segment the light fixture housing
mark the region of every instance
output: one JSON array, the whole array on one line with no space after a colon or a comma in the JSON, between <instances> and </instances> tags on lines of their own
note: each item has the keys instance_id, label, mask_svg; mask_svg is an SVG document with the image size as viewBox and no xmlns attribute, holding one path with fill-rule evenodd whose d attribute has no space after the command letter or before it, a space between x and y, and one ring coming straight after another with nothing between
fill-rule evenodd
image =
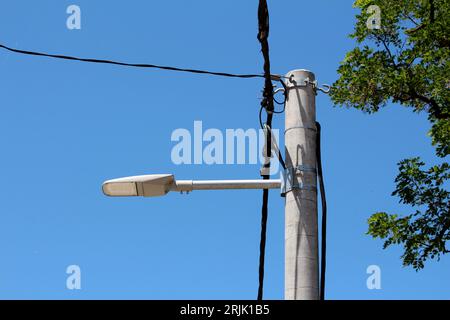
<instances>
[{"instance_id":1,"label":"light fixture housing","mask_svg":"<svg viewBox=\"0 0 450 320\"><path fill-rule=\"evenodd\" d=\"M105 195L115 197L138 196L151 197L162 196L168 193L175 183L174 175L170 174L156 174L154 175L150 175L134 176L110 180L103 183L102 190Z\"/></svg>"}]
</instances>

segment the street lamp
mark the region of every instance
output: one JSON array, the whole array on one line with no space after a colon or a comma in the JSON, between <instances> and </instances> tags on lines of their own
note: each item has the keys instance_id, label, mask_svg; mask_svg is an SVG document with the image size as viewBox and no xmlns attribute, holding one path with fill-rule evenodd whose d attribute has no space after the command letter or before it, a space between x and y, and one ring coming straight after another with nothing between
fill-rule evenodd
<instances>
[{"instance_id":1,"label":"street lamp","mask_svg":"<svg viewBox=\"0 0 450 320\"><path fill-rule=\"evenodd\" d=\"M317 87L317 82L313 73L302 69L289 72L285 78L289 80L285 89L285 168L281 173L281 180L184 180L176 181L173 174L146 175L122 178L106 181L103 185L103 191L105 195L117 197L130 196L141 196L148 197L165 195L170 191L189 192L195 190L252 189L271 189L280 188L280 193L285 199L285 299L314 300L319 299L319 283L317 193L317 151L316 98L317 90L324 91ZM265 165L271 160L265 155ZM262 175L271 173L263 170ZM265 131L271 129L265 126ZM277 147L273 146L276 154Z\"/></svg>"},{"instance_id":2,"label":"street lamp","mask_svg":"<svg viewBox=\"0 0 450 320\"><path fill-rule=\"evenodd\" d=\"M176 180L173 174L153 174L149 175L134 176L115 179L104 182L102 188L104 194L108 196L118 197L133 196L142 196L147 197L162 196L168 193L169 191L188 192L195 190L215 190L238 189L275 189L281 187L281 181L276 179L272 180L262 180L260 179L252 180Z\"/></svg>"}]
</instances>

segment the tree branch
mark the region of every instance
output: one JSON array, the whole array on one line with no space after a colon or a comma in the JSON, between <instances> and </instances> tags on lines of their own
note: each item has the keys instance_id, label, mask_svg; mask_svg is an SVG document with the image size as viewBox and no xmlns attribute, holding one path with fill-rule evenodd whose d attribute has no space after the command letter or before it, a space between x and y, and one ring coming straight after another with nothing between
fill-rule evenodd
<instances>
[{"instance_id":1,"label":"tree branch","mask_svg":"<svg viewBox=\"0 0 450 320\"><path fill-rule=\"evenodd\" d=\"M416 32L422 29L427 26L427 23L424 22L421 24L420 25L415 22L411 17L407 16L416 26L415 28L406 30L406 33L411 34ZM434 23L435 21L435 7L434 0L429 0L430 4L430 11L429 20L430 24Z\"/></svg>"},{"instance_id":2,"label":"tree branch","mask_svg":"<svg viewBox=\"0 0 450 320\"><path fill-rule=\"evenodd\" d=\"M414 89L410 88L410 92L409 92L412 98L415 98L423 102L428 105L429 105L430 109L430 113L437 119L448 119L450 114L446 114L441 111L441 107L440 106L434 99L418 94Z\"/></svg>"},{"instance_id":3,"label":"tree branch","mask_svg":"<svg viewBox=\"0 0 450 320\"><path fill-rule=\"evenodd\" d=\"M430 4L430 23L434 23L435 19L435 5L434 0L429 0Z\"/></svg>"},{"instance_id":4,"label":"tree branch","mask_svg":"<svg viewBox=\"0 0 450 320\"><path fill-rule=\"evenodd\" d=\"M375 35L376 39L383 44L384 47L386 51L387 52L392 64L394 68L398 70L399 68L395 60L395 58L392 53L385 39L378 35Z\"/></svg>"},{"instance_id":5,"label":"tree branch","mask_svg":"<svg viewBox=\"0 0 450 320\"><path fill-rule=\"evenodd\" d=\"M411 21L415 26L419 26L419 23L414 20L409 14L403 13L402 13L404 17Z\"/></svg>"}]
</instances>

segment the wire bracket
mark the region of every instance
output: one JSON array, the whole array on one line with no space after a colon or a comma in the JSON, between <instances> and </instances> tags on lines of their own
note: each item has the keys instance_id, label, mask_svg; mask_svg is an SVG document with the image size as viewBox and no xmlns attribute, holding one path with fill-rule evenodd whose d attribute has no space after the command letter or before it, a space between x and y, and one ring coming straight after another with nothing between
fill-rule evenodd
<instances>
[{"instance_id":1,"label":"wire bracket","mask_svg":"<svg viewBox=\"0 0 450 320\"><path fill-rule=\"evenodd\" d=\"M305 125L303 126L295 126L288 128L286 128L284 133L286 134L289 131L295 129L302 129L311 130L315 132L317 132L317 127L315 126L309 125Z\"/></svg>"},{"instance_id":2,"label":"wire bracket","mask_svg":"<svg viewBox=\"0 0 450 320\"><path fill-rule=\"evenodd\" d=\"M317 80L313 80L313 81L308 77L301 79L298 82L292 74L289 78L289 85L287 85L286 90L295 89L306 87L310 84L313 88L317 96L317 91L320 91L326 94L330 93L331 87L331 86L327 84L323 84L321 88Z\"/></svg>"},{"instance_id":3,"label":"wire bracket","mask_svg":"<svg viewBox=\"0 0 450 320\"><path fill-rule=\"evenodd\" d=\"M317 168L303 165L300 165L296 167L287 168L281 172L280 176L281 182L281 197L285 197L287 193L295 189L300 190L305 190L310 191L317 192L317 185L307 184L302 183L297 181L296 176L301 172L308 172L316 174L317 172Z\"/></svg>"}]
</instances>

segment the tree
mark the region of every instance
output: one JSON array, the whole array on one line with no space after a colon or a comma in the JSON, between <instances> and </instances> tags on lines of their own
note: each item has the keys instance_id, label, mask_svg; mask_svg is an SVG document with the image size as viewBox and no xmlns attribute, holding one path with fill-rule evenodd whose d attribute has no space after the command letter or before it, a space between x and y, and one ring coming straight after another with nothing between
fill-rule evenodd
<instances>
[{"instance_id":1,"label":"tree","mask_svg":"<svg viewBox=\"0 0 450 320\"><path fill-rule=\"evenodd\" d=\"M393 244L403 245L404 251L402 257L404 266L413 266L416 270L423 269L426 259L438 259L449 251L446 247L446 243L450 238L450 193L446 188L450 175L450 167L446 160L450 152L450 6L450 0L356 0L354 6L361 9L361 13L357 15L355 30L350 36L356 40L357 46L346 55L338 70L339 78L333 85L331 97L334 104L358 109L371 114L390 103L398 103L418 113L427 113L431 128L429 134L437 156L441 160L441 164L424 169L425 164L417 157L400 161L395 190L392 195L399 197L401 203L411 206L414 212L404 216L382 212L374 213L368 220L368 234L376 238L384 239L384 249Z\"/></svg>"}]
</instances>

